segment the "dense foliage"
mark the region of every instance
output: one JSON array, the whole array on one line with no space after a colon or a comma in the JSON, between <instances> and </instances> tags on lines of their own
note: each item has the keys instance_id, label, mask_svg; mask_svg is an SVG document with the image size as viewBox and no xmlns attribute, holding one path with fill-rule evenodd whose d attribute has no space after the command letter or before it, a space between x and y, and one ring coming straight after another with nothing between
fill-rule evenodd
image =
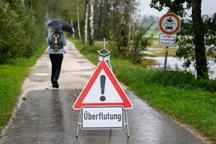
<instances>
[{"instance_id":1,"label":"dense foliage","mask_svg":"<svg viewBox=\"0 0 216 144\"><path fill-rule=\"evenodd\" d=\"M193 25L191 20L182 20L181 29L179 33L179 37L178 42L179 48L176 54L177 54L177 57L186 59L185 60L183 67L187 68L191 65L194 60L195 62L195 54L193 40ZM205 28L205 44L207 51L207 57L208 55L209 59L214 58L216 58L216 14L215 14L211 17L210 17L206 15L202 17Z\"/></svg>"},{"instance_id":2,"label":"dense foliage","mask_svg":"<svg viewBox=\"0 0 216 144\"><path fill-rule=\"evenodd\" d=\"M37 49L38 45L42 41L44 36L42 32L43 31L43 27L39 23L38 25L38 20L34 17L33 13L30 8L26 7L22 1L20 0L7 1L3 0L4 1L0 1L0 62L2 63L6 61L6 60L10 58L27 57L31 57L35 49Z\"/></svg>"}]
</instances>

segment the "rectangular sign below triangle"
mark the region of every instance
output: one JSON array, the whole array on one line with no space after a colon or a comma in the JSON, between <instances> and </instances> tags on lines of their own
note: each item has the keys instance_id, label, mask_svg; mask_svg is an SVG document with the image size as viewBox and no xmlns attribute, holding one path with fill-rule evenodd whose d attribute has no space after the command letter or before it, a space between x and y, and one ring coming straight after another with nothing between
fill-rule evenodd
<instances>
[{"instance_id":1,"label":"rectangular sign below triangle","mask_svg":"<svg viewBox=\"0 0 216 144\"><path fill-rule=\"evenodd\" d=\"M117 79L105 61L101 61L98 65L96 69L84 88L75 102L73 106L74 111L75 110L79 110L83 107L88 107L107 106L121 106L126 109L131 109L133 106L130 100L120 85Z\"/></svg>"}]
</instances>

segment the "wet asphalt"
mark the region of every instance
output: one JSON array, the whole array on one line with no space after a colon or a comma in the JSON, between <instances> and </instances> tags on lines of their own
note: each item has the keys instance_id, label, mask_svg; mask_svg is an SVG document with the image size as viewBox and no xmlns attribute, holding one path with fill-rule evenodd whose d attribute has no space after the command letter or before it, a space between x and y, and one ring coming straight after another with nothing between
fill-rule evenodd
<instances>
[{"instance_id":1,"label":"wet asphalt","mask_svg":"<svg viewBox=\"0 0 216 144\"><path fill-rule=\"evenodd\" d=\"M93 71L95 67L76 50L73 44L68 42L68 46L66 48L66 55L64 55L63 65L59 83L60 83L60 89L52 89L50 82L50 72L51 67L48 54L44 53L32 70L30 74L26 79L23 85L23 92L19 100L17 109L2 136L0 140L0 144L205 144L201 140L171 120L159 113L137 97L132 92L126 91L134 106L132 110L128 110L130 138L127 138L126 129L114 130L92 130L86 131L80 130L78 139L75 137L79 111L73 111L72 106ZM23 101L23 96L26 99Z\"/></svg>"}]
</instances>

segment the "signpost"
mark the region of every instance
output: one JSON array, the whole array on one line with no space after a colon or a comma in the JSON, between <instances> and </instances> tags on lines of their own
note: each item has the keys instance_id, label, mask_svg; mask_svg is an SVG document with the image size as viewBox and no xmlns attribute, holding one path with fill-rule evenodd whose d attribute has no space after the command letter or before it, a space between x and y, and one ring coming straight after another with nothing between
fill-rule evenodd
<instances>
[{"instance_id":1,"label":"signpost","mask_svg":"<svg viewBox=\"0 0 216 144\"><path fill-rule=\"evenodd\" d=\"M163 15L160 20L159 23L159 27L162 33L161 35L160 33L159 42L160 40L160 45L165 46L168 50L169 46L175 46L176 44L176 37L177 39L176 33L177 33L179 29L181 24L180 20L176 14L170 13L166 13L168 14ZM164 64L164 68L166 71L167 59L168 55L168 51L166 49L165 58Z\"/></svg>"},{"instance_id":2,"label":"signpost","mask_svg":"<svg viewBox=\"0 0 216 144\"><path fill-rule=\"evenodd\" d=\"M102 129L102 130L119 129L126 127L127 131L127 135L129 138L129 133L128 118L127 114L126 109L132 109L133 106L130 100L127 96L123 89L120 85L111 68L110 59L110 51L106 49L104 43L104 48L98 51L98 57L99 55L98 62L99 62L94 72L84 88L77 99L73 105L73 110L80 110L77 127L76 138L79 134L79 129L87 130Z\"/></svg>"}]
</instances>

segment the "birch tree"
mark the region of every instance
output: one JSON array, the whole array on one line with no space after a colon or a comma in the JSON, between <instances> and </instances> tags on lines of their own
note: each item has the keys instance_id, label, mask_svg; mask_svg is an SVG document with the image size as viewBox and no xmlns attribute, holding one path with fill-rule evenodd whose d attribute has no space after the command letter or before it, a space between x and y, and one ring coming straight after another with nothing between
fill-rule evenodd
<instances>
[{"instance_id":1,"label":"birch tree","mask_svg":"<svg viewBox=\"0 0 216 144\"><path fill-rule=\"evenodd\" d=\"M81 38L80 25L80 0L77 0L77 29L79 40Z\"/></svg>"},{"instance_id":2,"label":"birch tree","mask_svg":"<svg viewBox=\"0 0 216 144\"><path fill-rule=\"evenodd\" d=\"M90 8L89 11L89 28L90 32L89 39L89 43L90 45L94 45L94 1L96 0L90 0L89 7Z\"/></svg>"},{"instance_id":3,"label":"birch tree","mask_svg":"<svg viewBox=\"0 0 216 144\"><path fill-rule=\"evenodd\" d=\"M84 31L84 41L87 45L88 41L88 31L89 17L89 0L86 0L85 3L85 18Z\"/></svg>"}]
</instances>

